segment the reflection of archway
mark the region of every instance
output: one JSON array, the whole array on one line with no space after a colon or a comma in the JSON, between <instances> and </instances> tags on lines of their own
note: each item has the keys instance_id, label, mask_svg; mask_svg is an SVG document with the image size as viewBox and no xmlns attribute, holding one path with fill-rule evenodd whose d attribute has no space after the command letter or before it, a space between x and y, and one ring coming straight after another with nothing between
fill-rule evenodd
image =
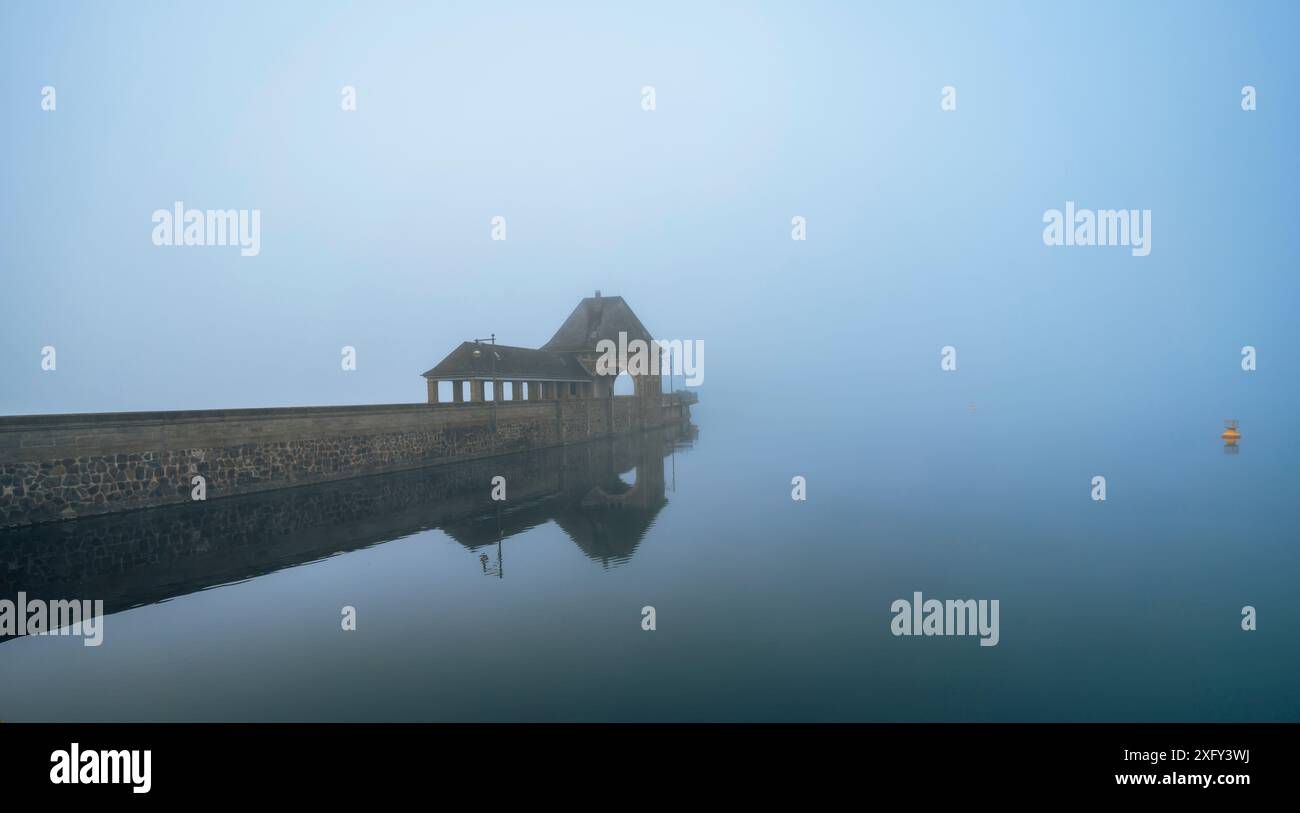
<instances>
[{"instance_id":1,"label":"reflection of archway","mask_svg":"<svg viewBox=\"0 0 1300 813\"><path fill-rule=\"evenodd\" d=\"M561 513L555 520L587 556L600 561L607 567L628 560L656 520L659 513L666 504L663 445L644 443L635 449L636 458L632 476L626 479L618 474L619 467L615 465L586 491L578 505Z\"/></svg>"},{"instance_id":2,"label":"reflection of archway","mask_svg":"<svg viewBox=\"0 0 1300 813\"><path fill-rule=\"evenodd\" d=\"M633 469L629 480L616 475L604 482L593 486L584 496L580 504L583 509L618 508L628 506L645 507L644 487L642 485L641 464ZM662 460L660 466L662 470Z\"/></svg>"}]
</instances>

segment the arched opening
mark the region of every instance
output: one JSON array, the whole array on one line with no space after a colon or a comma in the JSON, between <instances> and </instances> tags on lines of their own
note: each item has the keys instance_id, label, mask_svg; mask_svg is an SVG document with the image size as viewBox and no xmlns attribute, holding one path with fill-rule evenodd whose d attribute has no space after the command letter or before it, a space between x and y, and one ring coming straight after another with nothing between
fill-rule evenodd
<instances>
[{"instance_id":1,"label":"arched opening","mask_svg":"<svg viewBox=\"0 0 1300 813\"><path fill-rule=\"evenodd\" d=\"M614 379L613 390L614 396L635 395L635 383L631 375L626 372L622 372Z\"/></svg>"}]
</instances>

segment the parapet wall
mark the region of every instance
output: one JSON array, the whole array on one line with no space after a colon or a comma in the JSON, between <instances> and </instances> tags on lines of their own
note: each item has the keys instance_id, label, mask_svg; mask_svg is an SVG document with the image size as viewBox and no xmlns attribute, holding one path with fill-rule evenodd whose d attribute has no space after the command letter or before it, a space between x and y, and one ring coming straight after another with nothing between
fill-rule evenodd
<instances>
[{"instance_id":1,"label":"parapet wall","mask_svg":"<svg viewBox=\"0 0 1300 813\"><path fill-rule=\"evenodd\" d=\"M550 447L651 428L689 417L675 396L664 396L662 404L629 397L526 402L391 405L90 414L0 417L0 527L13 527L192 500L193 476L201 476L209 499Z\"/></svg>"}]
</instances>

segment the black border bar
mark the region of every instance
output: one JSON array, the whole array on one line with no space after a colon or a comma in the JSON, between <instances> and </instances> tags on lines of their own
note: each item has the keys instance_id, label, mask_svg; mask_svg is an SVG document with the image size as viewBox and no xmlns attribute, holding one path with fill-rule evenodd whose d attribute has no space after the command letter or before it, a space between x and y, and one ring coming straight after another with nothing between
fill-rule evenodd
<instances>
[{"instance_id":1,"label":"black border bar","mask_svg":"<svg viewBox=\"0 0 1300 813\"><path fill-rule=\"evenodd\" d=\"M772 790L843 786L856 792L908 789L1004 798L1068 798L1079 794L1179 798L1190 792L1221 802L1261 790L1286 793L1295 774L1297 724L788 724L502 725L382 724L36 724L0 723L0 788L53 798L184 799L250 799L287 793L301 799L459 789L470 793L507 794L577 782L585 788L682 788L725 781L731 794L763 796ZM53 753L75 744L79 751L149 750L151 790L133 795L130 785L52 784ZM1190 777L1212 776L1210 787ZM1131 781L1156 783L1135 789Z\"/></svg>"}]
</instances>

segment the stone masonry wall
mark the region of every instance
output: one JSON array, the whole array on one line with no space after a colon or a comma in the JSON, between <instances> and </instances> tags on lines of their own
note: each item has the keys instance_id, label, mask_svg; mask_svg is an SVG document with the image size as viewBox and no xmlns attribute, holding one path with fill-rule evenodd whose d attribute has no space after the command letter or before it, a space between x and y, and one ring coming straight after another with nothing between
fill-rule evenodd
<instances>
[{"instance_id":1,"label":"stone masonry wall","mask_svg":"<svg viewBox=\"0 0 1300 813\"><path fill-rule=\"evenodd\" d=\"M602 400L399 405L0 417L0 528L190 501L195 474L204 477L207 499L387 472L580 442L597 437L660 426L658 418L646 418L633 397Z\"/></svg>"}]
</instances>

